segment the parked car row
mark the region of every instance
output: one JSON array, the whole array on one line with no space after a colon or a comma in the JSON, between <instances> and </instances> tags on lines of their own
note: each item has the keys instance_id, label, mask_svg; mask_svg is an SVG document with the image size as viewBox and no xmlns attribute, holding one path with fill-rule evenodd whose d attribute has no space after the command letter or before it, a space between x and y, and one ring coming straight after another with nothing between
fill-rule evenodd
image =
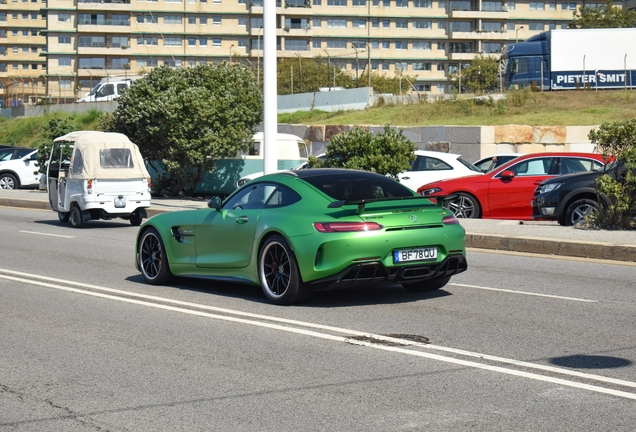
<instances>
[{"instance_id":1,"label":"parked car row","mask_svg":"<svg viewBox=\"0 0 636 432\"><path fill-rule=\"evenodd\" d=\"M532 220L534 215L533 206L535 189L545 180L565 174L593 171L605 166L601 154L585 153L561 153L537 153L520 156L483 175L466 177L429 183L418 188L418 193L427 197L444 199L445 204L457 217Z\"/></svg>"}]
</instances>

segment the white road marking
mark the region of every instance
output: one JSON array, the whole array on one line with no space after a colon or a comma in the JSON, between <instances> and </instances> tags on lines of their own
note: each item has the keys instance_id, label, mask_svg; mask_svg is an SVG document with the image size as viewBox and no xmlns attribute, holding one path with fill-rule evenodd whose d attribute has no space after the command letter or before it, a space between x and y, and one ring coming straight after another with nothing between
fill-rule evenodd
<instances>
[{"instance_id":1,"label":"white road marking","mask_svg":"<svg viewBox=\"0 0 636 432\"><path fill-rule=\"evenodd\" d=\"M320 330L341 333L351 336L364 336L375 339L390 341L425 349L430 349L524 367L629 387L636 388L636 382L628 381L553 367L451 348L408 341L406 340L341 328L263 315L168 299L98 286L3 269L0 269L0 278L81 294L197 316L251 325L299 334L329 340L365 346L372 348L404 354L485 370L591 391L636 400L636 393L632 393L558 378L465 360L399 347L381 345L367 341L352 340L348 337L331 335L322 332L290 327L282 324L288 324ZM219 312L280 323L278 324L233 317L154 303L146 301L120 297L114 294L123 295ZM26 278L25 277L63 283L108 292L113 294L104 294Z\"/></svg>"},{"instance_id":2,"label":"white road marking","mask_svg":"<svg viewBox=\"0 0 636 432\"><path fill-rule=\"evenodd\" d=\"M22 233L23 233L39 235L55 237L66 238L71 238L69 239L75 238L74 236L70 236L54 234L39 232L29 231L23 230L18 231Z\"/></svg>"},{"instance_id":3,"label":"white road marking","mask_svg":"<svg viewBox=\"0 0 636 432\"><path fill-rule=\"evenodd\" d=\"M575 301L586 302L590 302L595 303L599 301L593 300L561 296L528 292L503 289L490 287L486 287L457 283L451 282L447 285L452 285L461 287L478 289L496 291L517 294L535 296Z\"/></svg>"}]
</instances>

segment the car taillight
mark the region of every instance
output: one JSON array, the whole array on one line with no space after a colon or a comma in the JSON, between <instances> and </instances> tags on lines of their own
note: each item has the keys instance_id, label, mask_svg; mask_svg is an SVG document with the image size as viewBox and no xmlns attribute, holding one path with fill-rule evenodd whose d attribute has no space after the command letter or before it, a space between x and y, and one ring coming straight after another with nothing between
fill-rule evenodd
<instances>
[{"instance_id":1,"label":"car taillight","mask_svg":"<svg viewBox=\"0 0 636 432\"><path fill-rule=\"evenodd\" d=\"M152 186L152 182L150 177L148 177L147 180L147 188L148 192L151 192Z\"/></svg>"},{"instance_id":2,"label":"car taillight","mask_svg":"<svg viewBox=\"0 0 636 432\"><path fill-rule=\"evenodd\" d=\"M88 181L87 179L87 192L88 194L92 194L93 192L92 187L93 183L93 179L89 179Z\"/></svg>"},{"instance_id":3,"label":"car taillight","mask_svg":"<svg viewBox=\"0 0 636 432\"><path fill-rule=\"evenodd\" d=\"M453 214L452 214L444 217L442 221L443 224L448 225L459 224L459 222L455 215Z\"/></svg>"},{"instance_id":4,"label":"car taillight","mask_svg":"<svg viewBox=\"0 0 636 432\"><path fill-rule=\"evenodd\" d=\"M380 224L373 222L325 222L321 223L317 222L313 224L317 231L325 233L334 232L359 232L368 231L379 230L383 228Z\"/></svg>"}]
</instances>

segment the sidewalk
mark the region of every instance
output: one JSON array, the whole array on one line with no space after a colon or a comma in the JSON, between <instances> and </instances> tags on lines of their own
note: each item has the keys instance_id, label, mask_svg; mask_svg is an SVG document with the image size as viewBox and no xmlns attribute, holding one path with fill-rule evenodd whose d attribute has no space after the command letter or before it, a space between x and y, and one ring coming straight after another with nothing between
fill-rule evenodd
<instances>
[{"instance_id":1,"label":"sidewalk","mask_svg":"<svg viewBox=\"0 0 636 432\"><path fill-rule=\"evenodd\" d=\"M636 262L636 231L616 231L576 229L572 227L563 227L554 222L503 220L459 219L466 232L466 246L472 248L489 249L588 258ZM43 191L31 190L0 190L0 206L19 207L50 210L47 194ZM203 208L207 207L207 201L202 199L153 198L151 206L147 211L148 217L168 211Z\"/></svg>"}]
</instances>

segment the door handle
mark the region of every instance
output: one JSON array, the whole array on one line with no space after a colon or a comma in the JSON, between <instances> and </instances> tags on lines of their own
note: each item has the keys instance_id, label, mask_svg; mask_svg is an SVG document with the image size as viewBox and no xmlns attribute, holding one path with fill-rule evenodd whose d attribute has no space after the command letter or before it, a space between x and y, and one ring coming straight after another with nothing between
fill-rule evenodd
<instances>
[{"instance_id":1,"label":"door handle","mask_svg":"<svg viewBox=\"0 0 636 432\"><path fill-rule=\"evenodd\" d=\"M248 222L249 218L247 216L244 216L236 218L236 223L240 224L244 224L244 223Z\"/></svg>"}]
</instances>

